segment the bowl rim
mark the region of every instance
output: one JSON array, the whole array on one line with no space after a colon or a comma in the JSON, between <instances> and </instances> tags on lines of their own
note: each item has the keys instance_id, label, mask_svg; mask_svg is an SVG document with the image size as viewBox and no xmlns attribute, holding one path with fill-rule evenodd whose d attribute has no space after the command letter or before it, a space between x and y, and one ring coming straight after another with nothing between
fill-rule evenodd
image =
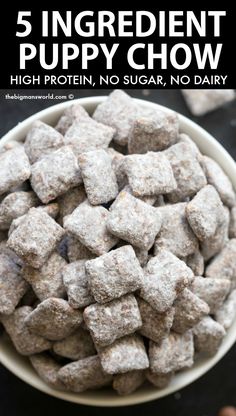
<instances>
[{"instance_id":1,"label":"bowl rim","mask_svg":"<svg viewBox=\"0 0 236 416\"><path fill-rule=\"evenodd\" d=\"M210 358L203 359L198 362L191 368L175 375L176 383L172 383L164 389L158 389L152 386L149 390L142 392L142 388L136 392L128 396L102 397L103 390L98 391L97 397L95 391L78 394L59 391L50 387L40 379L36 372L32 373L26 365L24 359L15 350L14 353L23 362L20 364L11 359L12 352L7 352L7 346L0 349L0 362L16 376L33 387L47 394L70 402L92 406L114 407L134 405L147 402L161 398L180 390L196 380L212 368L229 350L236 341L236 317L234 323L228 331L216 355ZM200 146L204 147L204 141L214 152L210 152L214 160L218 162L230 178L236 190L236 165L234 160L219 142L210 134L196 123L176 111L179 117L180 123L185 133L190 135L193 140ZM45 122L55 115L59 117L64 110L73 104L80 104L86 108L95 108L100 103L106 100L107 96L100 96L86 97L64 102L51 106L32 115L16 126L3 136L0 142L0 147L10 140L18 140L22 138L35 120L44 120ZM135 99L138 103L151 108L159 109L167 113L173 111L169 108L143 99ZM0 345L4 346L4 340L0 339ZM95 398L91 395L95 392Z\"/></svg>"}]
</instances>

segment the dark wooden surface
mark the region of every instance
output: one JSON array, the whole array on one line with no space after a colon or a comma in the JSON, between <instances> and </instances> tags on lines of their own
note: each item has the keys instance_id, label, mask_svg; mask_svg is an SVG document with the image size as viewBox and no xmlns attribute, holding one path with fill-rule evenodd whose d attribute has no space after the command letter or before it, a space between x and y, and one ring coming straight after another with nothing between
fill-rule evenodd
<instances>
[{"instance_id":1,"label":"dark wooden surface","mask_svg":"<svg viewBox=\"0 0 236 416\"><path fill-rule=\"evenodd\" d=\"M48 396L32 388L15 377L0 364L0 416L39 416L52 414L58 416L100 416L121 415L125 416L130 414L156 416L216 416L219 408L226 405L236 405L236 349L234 346L229 353L210 371L196 382L177 393L160 400L137 406L122 408L96 408L71 404ZM147 96L146 91L138 90L131 90L131 96L147 99L170 107L188 116L205 128L218 139L236 160L236 101L203 117L195 118L191 117L178 90L152 90ZM0 90L0 132L1 136L22 120L40 110L61 101L59 100L4 100L5 91ZM73 94L75 98L86 96L106 94L107 91L88 90L82 91L77 90L40 91L33 90L27 91L16 91L21 95L45 94L49 92L58 95L64 95Z\"/></svg>"}]
</instances>

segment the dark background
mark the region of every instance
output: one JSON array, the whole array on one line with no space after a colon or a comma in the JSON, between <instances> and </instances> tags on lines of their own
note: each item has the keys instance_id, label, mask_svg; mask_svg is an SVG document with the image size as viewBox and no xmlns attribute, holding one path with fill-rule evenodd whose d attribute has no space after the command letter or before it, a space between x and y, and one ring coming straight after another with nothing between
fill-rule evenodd
<instances>
[{"instance_id":1,"label":"dark background","mask_svg":"<svg viewBox=\"0 0 236 416\"><path fill-rule=\"evenodd\" d=\"M210 371L196 382L177 393L160 400L136 406L123 408L95 408L68 403L48 396L32 388L15 377L10 372L0 365L0 415L9 416L39 416L52 414L58 416L107 416L130 415L134 414L142 416L144 412L150 416L216 416L221 407L227 405L236 405L236 349L234 346L229 353ZM135 97L147 99L170 107L191 118L211 133L222 144L236 160L236 101L203 117L192 117L186 107L180 92L176 90L132 90L131 95ZM40 110L61 101L57 100L5 100L4 96L8 91L0 90L0 136L4 134L22 120ZM54 91L26 90L18 90L16 94L46 94L51 92L60 95L73 94L75 98L92 95L100 95L109 92L103 90L60 90Z\"/></svg>"}]
</instances>

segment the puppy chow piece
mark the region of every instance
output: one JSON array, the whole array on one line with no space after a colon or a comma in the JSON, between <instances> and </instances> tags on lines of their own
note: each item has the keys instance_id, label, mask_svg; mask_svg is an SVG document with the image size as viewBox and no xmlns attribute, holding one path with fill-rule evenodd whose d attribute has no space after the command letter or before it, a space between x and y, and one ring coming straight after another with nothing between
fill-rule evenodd
<instances>
[{"instance_id":1,"label":"puppy chow piece","mask_svg":"<svg viewBox=\"0 0 236 416\"><path fill-rule=\"evenodd\" d=\"M106 226L109 215L109 213L107 209L101 206L92 206L87 200L81 204L73 211L71 215L64 217L64 228L70 233L76 237L89 250L97 255L101 255L109 251L113 247L118 243L118 239L110 233Z\"/></svg>"},{"instance_id":2,"label":"puppy chow piece","mask_svg":"<svg viewBox=\"0 0 236 416\"><path fill-rule=\"evenodd\" d=\"M17 146L0 154L0 195L1 195L11 190L11 188L20 186L24 182L30 177L31 171L29 160L24 150L23 146Z\"/></svg>"},{"instance_id":3,"label":"puppy chow piece","mask_svg":"<svg viewBox=\"0 0 236 416\"><path fill-rule=\"evenodd\" d=\"M162 313L166 312L172 306L174 301L178 295L184 288L190 284L193 278L193 274L190 268L186 266L187 265L170 252L164 250L159 252L156 256L150 259L145 269L142 287L140 292L140 296L154 308L157 312Z\"/></svg>"},{"instance_id":4,"label":"puppy chow piece","mask_svg":"<svg viewBox=\"0 0 236 416\"><path fill-rule=\"evenodd\" d=\"M122 164L125 157L125 155L119 152L112 148L108 148L107 150L106 148L107 153L108 153L112 160L112 167L116 175L116 178L119 190L122 190L127 183L127 178L123 168L123 164Z\"/></svg>"},{"instance_id":5,"label":"puppy chow piece","mask_svg":"<svg viewBox=\"0 0 236 416\"><path fill-rule=\"evenodd\" d=\"M229 178L222 169L219 164L209 157L207 156L202 156L201 160L201 164L205 173L208 183L214 186L218 192L220 196L222 201L226 206L231 207L235 206L236 200L235 193L231 182Z\"/></svg>"},{"instance_id":6,"label":"puppy chow piece","mask_svg":"<svg viewBox=\"0 0 236 416\"><path fill-rule=\"evenodd\" d=\"M219 221L219 225L217 227L215 234L211 237L205 240L201 243L201 251L205 261L207 261L214 256L220 252L228 241L229 239L228 234L229 236L229 227L230 217L229 210L228 208L224 206L223 209L222 215Z\"/></svg>"},{"instance_id":7,"label":"puppy chow piece","mask_svg":"<svg viewBox=\"0 0 236 416\"><path fill-rule=\"evenodd\" d=\"M226 103L231 101L235 98L235 94L233 89L226 89L222 90L214 89L207 90L207 89L194 90L188 89L190 90L181 90L187 105L191 113L196 116L201 116L220 107Z\"/></svg>"},{"instance_id":8,"label":"puppy chow piece","mask_svg":"<svg viewBox=\"0 0 236 416\"><path fill-rule=\"evenodd\" d=\"M44 156L58 149L64 145L64 140L62 135L56 130L52 127L46 124L41 121L35 121L32 126L27 135L24 145L25 151L29 159L31 164L35 163L38 160Z\"/></svg>"},{"instance_id":9,"label":"puppy chow piece","mask_svg":"<svg viewBox=\"0 0 236 416\"><path fill-rule=\"evenodd\" d=\"M102 347L113 343L117 339L134 332L140 328L142 324L141 318L137 302L135 298L132 294L129 294L105 304L93 304L84 309L83 317L84 315L84 320L90 332L95 343L100 347Z\"/></svg>"},{"instance_id":10,"label":"puppy chow piece","mask_svg":"<svg viewBox=\"0 0 236 416\"><path fill-rule=\"evenodd\" d=\"M80 154L98 149L106 149L110 143L115 133L115 130L107 125L99 123L94 120L90 118L85 118L82 120L75 120L73 124L69 128L66 133L64 138L65 144L71 146L76 156L79 156Z\"/></svg>"},{"instance_id":11,"label":"puppy chow piece","mask_svg":"<svg viewBox=\"0 0 236 416\"><path fill-rule=\"evenodd\" d=\"M146 377L149 382L159 389L167 387L167 386L170 382L173 375L172 373L162 374L158 374L153 372L149 369L147 370L146 371Z\"/></svg>"},{"instance_id":12,"label":"puppy chow piece","mask_svg":"<svg viewBox=\"0 0 236 416\"><path fill-rule=\"evenodd\" d=\"M67 131L74 122L75 121L80 122L78 121L86 120L90 120L89 114L87 112L80 104L73 104L67 108L59 119L55 127L55 129L59 132L64 136Z\"/></svg>"},{"instance_id":13,"label":"puppy chow piece","mask_svg":"<svg viewBox=\"0 0 236 416\"><path fill-rule=\"evenodd\" d=\"M78 308L82 308L94 302L94 299L92 295L88 286L88 277L86 273L85 266L86 260L80 260L69 264L65 266L62 270L63 281L67 291L68 297L68 302L71 307L76 309Z\"/></svg>"},{"instance_id":14,"label":"puppy chow piece","mask_svg":"<svg viewBox=\"0 0 236 416\"><path fill-rule=\"evenodd\" d=\"M59 149L45 156L32 165L31 186L41 201L46 204L57 197L61 195L70 189L78 185L82 182L81 174L77 159L72 150L69 146L64 146Z\"/></svg>"},{"instance_id":15,"label":"puppy chow piece","mask_svg":"<svg viewBox=\"0 0 236 416\"><path fill-rule=\"evenodd\" d=\"M200 321L204 316L209 314L210 310L208 305L206 302L186 288L178 297L174 303L175 311L174 319L172 328L175 332L179 333L183 333L190 329Z\"/></svg>"},{"instance_id":16,"label":"puppy chow piece","mask_svg":"<svg viewBox=\"0 0 236 416\"><path fill-rule=\"evenodd\" d=\"M0 251L0 313L8 315L12 314L15 308L23 296L26 292L28 288L28 284L21 276L21 270L20 266L16 263L14 258L8 253L3 251L1 246Z\"/></svg>"},{"instance_id":17,"label":"puppy chow piece","mask_svg":"<svg viewBox=\"0 0 236 416\"><path fill-rule=\"evenodd\" d=\"M229 233L230 238L236 238L236 206L234 207L233 207L230 214L230 218Z\"/></svg>"},{"instance_id":18,"label":"puppy chow piece","mask_svg":"<svg viewBox=\"0 0 236 416\"><path fill-rule=\"evenodd\" d=\"M229 329L233 322L235 318L236 314L236 290L233 290L229 295L225 302L217 309L215 313L215 317L216 321L220 323L224 328L225 330Z\"/></svg>"},{"instance_id":19,"label":"puppy chow piece","mask_svg":"<svg viewBox=\"0 0 236 416\"><path fill-rule=\"evenodd\" d=\"M127 144L130 131L134 121L137 117L140 111L139 107L135 100L134 100L122 90L114 90L105 101L98 105L92 117L97 121L105 124L115 129L114 141L119 144L123 146Z\"/></svg>"},{"instance_id":20,"label":"puppy chow piece","mask_svg":"<svg viewBox=\"0 0 236 416\"><path fill-rule=\"evenodd\" d=\"M25 320L33 310L33 308L29 306L22 306L15 310L11 315L5 316L1 315L1 320L17 351L22 355L29 355L36 354L51 348L51 344L49 341L38 335L30 332L25 323Z\"/></svg>"},{"instance_id":21,"label":"puppy chow piece","mask_svg":"<svg viewBox=\"0 0 236 416\"><path fill-rule=\"evenodd\" d=\"M98 303L105 303L124 295L135 291L141 287L141 281L143 277L143 272L133 248L129 245L125 245L97 258L87 261L85 265L91 292L93 296Z\"/></svg>"},{"instance_id":22,"label":"puppy chow piece","mask_svg":"<svg viewBox=\"0 0 236 416\"><path fill-rule=\"evenodd\" d=\"M155 244L155 253L157 254L160 249L165 249L170 251L178 257L188 256L196 252L198 248L198 241L191 228L190 227L185 213L186 209L187 203L177 203L179 204L168 205L159 208L162 218L162 226L160 231L156 239Z\"/></svg>"},{"instance_id":23,"label":"puppy chow piece","mask_svg":"<svg viewBox=\"0 0 236 416\"><path fill-rule=\"evenodd\" d=\"M144 155L132 155L126 156L123 162L123 169L128 178L128 181L134 195L135 196L154 195L165 194L174 190L177 186L170 163L163 153L159 152L149 152Z\"/></svg>"},{"instance_id":24,"label":"puppy chow piece","mask_svg":"<svg viewBox=\"0 0 236 416\"><path fill-rule=\"evenodd\" d=\"M226 334L224 327L209 316L202 319L193 329L194 339L194 345L197 352L202 352L206 353L210 355L214 355L218 350L223 338Z\"/></svg>"},{"instance_id":25,"label":"puppy chow piece","mask_svg":"<svg viewBox=\"0 0 236 416\"><path fill-rule=\"evenodd\" d=\"M64 194L59 197L58 197L57 201L59 205L60 213L60 221L63 222L63 218L66 216L71 214L86 198L86 194L83 186L81 185L72 189L71 189Z\"/></svg>"},{"instance_id":26,"label":"puppy chow piece","mask_svg":"<svg viewBox=\"0 0 236 416\"><path fill-rule=\"evenodd\" d=\"M62 274L62 268L68 263L57 252L53 252L48 259L44 265L39 269L35 269L29 266L24 266L22 271L22 275L25 280L31 285L35 293L40 300L43 301L48 298L55 297L65 297L66 291L63 283Z\"/></svg>"},{"instance_id":27,"label":"puppy chow piece","mask_svg":"<svg viewBox=\"0 0 236 416\"><path fill-rule=\"evenodd\" d=\"M95 257L95 256L92 252L88 250L86 246L85 246L76 238L71 235L70 234L67 238L67 255L70 263L80 260L86 259L87 260Z\"/></svg>"},{"instance_id":28,"label":"puppy chow piece","mask_svg":"<svg viewBox=\"0 0 236 416\"><path fill-rule=\"evenodd\" d=\"M96 351L91 337L88 331L81 328L78 328L74 333L70 335L66 338L60 341L55 342L53 345L53 350L57 355L73 360L79 360L90 356L96 354Z\"/></svg>"},{"instance_id":29,"label":"puppy chow piece","mask_svg":"<svg viewBox=\"0 0 236 416\"><path fill-rule=\"evenodd\" d=\"M192 150L195 155L199 160L200 162L202 159L202 155L198 147L194 141L186 134L185 133L181 133L178 138L179 140L179 142L183 142L186 143L191 146Z\"/></svg>"},{"instance_id":30,"label":"puppy chow piece","mask_svg":"<svg viewBox=\"0 0 236 416\"><path fill-rule=\"evenodd\" d=\"M4 198L0 204L0 230L5 230L9 229L12 221L17 218L25 214L31 208L39 204L39 201L37 197L33 192L28 192L20 191L11 193Z\"/></svg>"},{"instance_id":31,"label":"puppy chow piece","mask_svg":"<svg viewBox=\"0 0 236 416\"><path fill-rule=\"evenodd\" d=\"M201 188L207 184L206 178L204 173L198 161L196 153L192 147L189 143L180 142L172 146L164 151L165 156L167 157L171 165L177 185L177 189L170 193L168 196L171 202L177 202L184 201L186 197L191 197L197 193Z\"/></svg>"},{"instance_id":32,"label":"puppy chow piece","mask_svg":"<svg viewBox=\"0 0 236 416\"><path fill-rule=\"evenodd\" d=\"M46 213L36 208L31 208L17 227L11 234L8 240L8 247L12 249L25 263L35 268L41 268L51 253L62 238L64 234L64 230Z\"/></svg>"},{"instance_id":33,"label":"puppy chow piece","mask_svg":"<svg viewBox=\"0 0 236 416\"><path fill-rule=\"evenodd\" d=\"M101 364L105 372L109 374L126 373L135 370L140 370L148 368L149 364L148 358L142 338L139 335L135 334L133 335L126 336L117 340L111 345L104 347L99 353Z\"/></svg>"},{"instance_id":34,"label":"puppy chow piece","mask_svg":"<svg viewBox=\"0 0 236 416\"><path fill-rule=\"evenodd\" d=\"M111 233L120 238L139 248L149 250L154 243L155 238L161 227L162 220L160 215L158 209L151 206L136 198L124 191L122 191L110 208L110 211L107 223L107 228Z\"/></svg>"},{"instance_id":35,"label":"puppy chow piece","mask_svg":"<svg viewBox=\"0 0 236 416\"><path fill-rule=\"evenodd\" d=\"M57 216L59 212L59 205L56 203L50 203L52 204L45 205L41 205L36 208L39 211L41 211L49 215L51 218L56 219ZM10 236L15 229L22 223L26 217L26 214L25 214L21 216L12 221L8 232L8 236Z\"/></svg>"},{"instance_id":36,"label":"puppy chow piece","mask_svg":"<svg viewBox=\"0 0 236 416\"><path fill-rule=\"evenodd\" d=\"M43 353L45 354L36 354L29 357L32 365L35 370L43 381L51 387L60 390L65 390L66 386L59 380L58 375L58 371L59 371L61 367L52 357L47 354Z\"/></svg>"},{"instance_id":37,"label":"puppy chow piece","mask_svg":"<svg viewBox=\"0 0 236 416\"><path fill-rule=\"evenodd\" d=\"M32 311L25 320L26 325L30 331L47 339L54 341L60 340L67 337L74 331L78 328L82 321L82 314L80 311L72 309L68 303L68 302L62 299L54 298L48 298L38 305L37 308Z\"/></svg>"},{"instance_id":38,"label":"puppy chow piece","mask_svg":"<svg viewBox=\"0 0 236 416\"><path fill-rule=\"evenodd\" d=\"M98 389L111 383L112 379L111 375L106 374L103 370L98 355L93 356L89 357L76 361L70 363L61 368L58 374L60 381L66 386L67 390L77 393L82 392L89 389Z\"/></svg>"},{"instance_id":39,"label":"puppy chow piece","mask_svg":"<svg viewBox=\"0 0 236 416\"><path fill-rule=\"evenodd\" d=\"M140 298L138 298L138 304L141 316L142 322L142 326L139 332L144 336L152 340L158 344L163 338L167 337L169 333L172 326L175 312L174 308L170 308L167 312L160 314L155 310L146 302Z\"/></svg>"},{"instance_id":40,"label":"puppy chow piece","mask_svg":"<svg viewBox=\"0 0 236 416\"><path fill-rule=\"evenodd\" d=\"M18 265L12 265L12 261L8 259L4 254L0 254L0 260L2 263L0 267L0 313L8 315L12 313L26 292L28 288L28 284L22 278L19 270Z\"/></svg>"},{"instance_id":41,"label":"puppy chow piece","mask_svg":"<svg viewBox=\"0 0 236 416\"><path fill-rule=\"evenodd\" d=\"M233 288L235 287L236 283L236 264L235 260L236 256L236 239L232 239L228 241L228 242L219 254L213 258L209 265L206 268L206 276L214 278L217 277L230 280Z\"/></svg>"},{"instance_id":42,"label":"puppy chow piece","mask_svg":"<svg viewBox=\"0 0 236 416\"><path fill-rule=\"evenodd\" d=\"M128 142L128 147L129 153L146 153L149 151L157 152L163 150L177 142L178 130L179 126L177 114L171 113L167 114L159 110L156 111L148 117L148 116L140 117L135 120L132 127L130 131Z\"/></svg>"},{"instance_id":43,"label":"puppy chow piece","mask_svg":"<svg viewBox=\"0 0 236 416\"><path fill-rule=\"evenodd\" d=\"M230 290L230 281L227 279L207 278L196 276L191 285L190 290L196 295L207 303L210 308L210 314L218 313L217 311L222 305L224 301Z\"/></svg>"},{"instance_id":44,"label":"puppy chow piece","mask_svg":"<svg viewBox=\"0 0 236 416\"><path fill-rule=\"evenodd\" d=\"M178 371L184 368L192 367L193 363L194 353L193 336L191 331L188 331L183 334L170 333L169 336L162 341L161 344L157 344L151 341L150 340L149 352L150 368L151 372L156 373L159 375L168 375L172 372Z\"/></svg>"},{"instance_id":45,"label":"puppy chow piece","mask_svg":"<svg viewBox=\"0 0 236 416\"><path fill-rule=\"evenodd\" d=\"M186 209L186 213L189 223L195 234L201 242L213 236L216 232L218 226L224 213L223 206L218 193L212 185L207 185L199 191L196 195L187 205Z\"/></svg>"},{"instance_id":46,"label":"puppy chow piece","mask_svg":"<svg viewBox=\"0 0 236 416\"><path fill-rule=\"evenodd\" d=\"M118 374L114 376L113 383L113 389L121 396L130 394L137 390L144 382L145 380L145 375L144 371L140 370L134 370L136 371L132 371L122 374Z\"/></svg>"},{"instance_id":47,"label":"puppy chow piece","mask_svg":"<svg viewBox=\"0 0 236 416\"><path fill-rule=\"evenodd\" d=\"M80 154L78 159L85 188L89 202L93 205L104 204L112 200L117 196L118 192L118 187L115 173L112 167L112 160L110 156L103 149Z\"/></svg>"},{"instance_id":48,"label":"puppy chow piece","mask_svg":"<svg viewBox=\"0 0 236 416\"><path fill-rule=\"evenodd\" d=\"M196 250L194 253L186 257L184 260L186 263L188 267L190 267L193 272L195 276L202 276L204 272L204 258L199 250Z\"/></svg>"}]
</instances>

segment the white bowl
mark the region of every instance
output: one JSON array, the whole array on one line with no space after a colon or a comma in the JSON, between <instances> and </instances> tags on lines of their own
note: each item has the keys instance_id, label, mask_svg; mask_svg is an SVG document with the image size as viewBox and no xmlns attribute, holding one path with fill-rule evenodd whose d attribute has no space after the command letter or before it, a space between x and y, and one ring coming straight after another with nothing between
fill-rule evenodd
<instances>
[{"instance_id":1,"label":"white bowl","mask_svg":"<svg viewBox=\"0 0 236 416\"><path fill-rule=\"evenodd\" d=\"M236 340L236 318L233 324L227 333L216 355L211 358L198 360L193 367L175 375L169 386L163 389L159 390L150 385L146 385L134 393L126 397L120 397L110 389L105 389L94 391L90 391L78 394L58 391L51 388L42 381L33 369L26 358L19 355L4 337L0 337L0 359L2 364L14 374L27 383L43 392L55 397L72 402L94 406L123 406L136 404L146 402L160 398L170 394L186 386L194 381L204 374L216 364L229 350ZM210 156L219 163L231 180L236 190L236 165L234 161L224 148L208 133L198 125L182 115L179 115L181 131L189 135L196 143L204 154ZM41 120L49 124L54 125L62 113L72 103L70 100L48 108L35 114L19 124L3 137L0 143L3 144L12 140L22 140L35 120ZM96 106L103 101L106 97L92 97L79 99L72 102L80 103L88 112L92 113ZM170 111L166 108L156 104L141 100L137 100L143 105L153 108L161 109L166 112Z\"/></svg>"}]
</instances>

